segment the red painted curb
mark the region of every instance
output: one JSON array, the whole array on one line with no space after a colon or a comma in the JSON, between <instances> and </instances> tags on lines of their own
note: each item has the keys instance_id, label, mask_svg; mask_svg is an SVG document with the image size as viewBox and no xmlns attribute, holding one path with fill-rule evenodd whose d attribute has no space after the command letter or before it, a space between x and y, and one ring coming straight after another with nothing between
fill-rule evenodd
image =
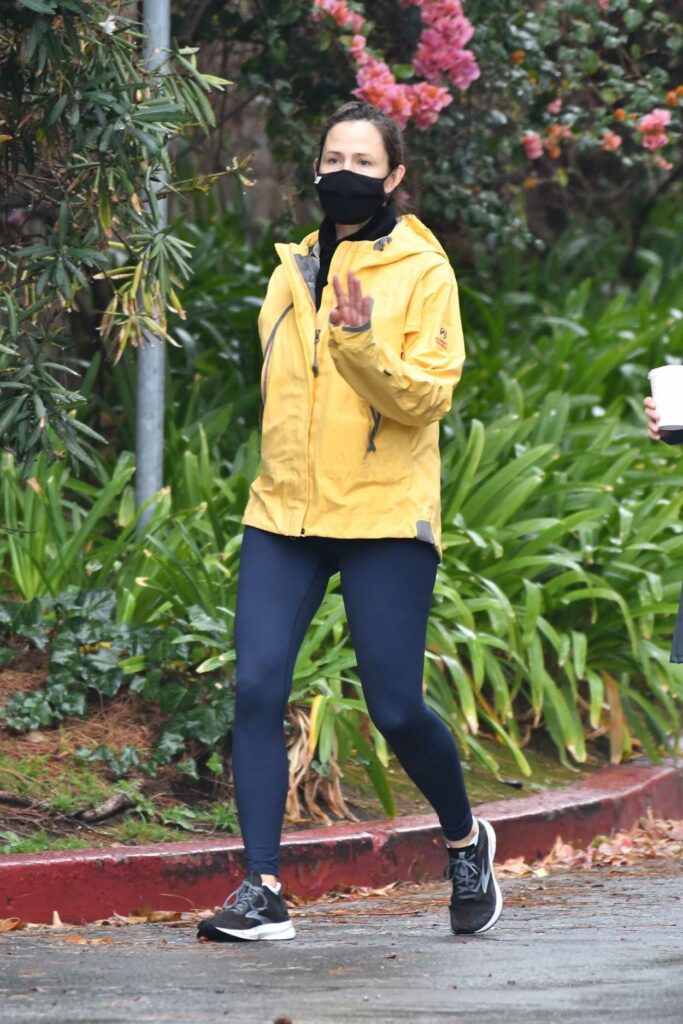
<instances>
[{"instance_id":1,"label":"red painted curb","mask_svg":"<svg viewBox=\"0 0 683 1024\"><path fill-rule=\"evenodd\" d=\"M243 876L241 839L194 841L135 847L122 847L0 857L0 918L16 916L32 922L50 922L55 909L64 922L81 923L142 908L183 910L216 906ZM559 834L565 841L586 843L596 835L631 826L648 810L663 818L683 818L683 776L675 767L632 764L598 770L593 776L562 789L524 798L483 804L476 811L495 826L498 841L497 860L520 856L530 860L548 853ZM441 878L445 861L440 829L433 814L355 824L343 824L284 834L281 859L283 884L289 894L314 897L332 889L360 885L376 887L397 880L424 880Z\"/></svg>"}]
</instances>

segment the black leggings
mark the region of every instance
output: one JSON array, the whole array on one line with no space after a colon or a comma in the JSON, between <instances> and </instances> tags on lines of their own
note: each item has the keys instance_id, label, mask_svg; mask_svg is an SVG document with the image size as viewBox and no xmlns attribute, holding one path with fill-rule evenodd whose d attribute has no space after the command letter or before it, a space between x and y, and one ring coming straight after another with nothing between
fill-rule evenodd
<instances>
[{"instance_id":1,"label":"black leggings","mask_svg":"<svg viewBox=\"0 0 683 1024\"><path fill-rule=\"evenodd\" d=\"M434 808L447 838L455 841L468 836L473 823L456 746L448 727L424 704L422 688L427 622L438 561L434 547L418 539L376 539L291 538L246 526L243 538L238 585L235 625L237 688L233 746L235 794L249 871L277 875L280 837L288 783L288 768L283 723L296 658L306 632L323 599L331 574L340 571L341 588L365 699L373 722L385 737L409 776Z\"/></svg>"}]
</instances>

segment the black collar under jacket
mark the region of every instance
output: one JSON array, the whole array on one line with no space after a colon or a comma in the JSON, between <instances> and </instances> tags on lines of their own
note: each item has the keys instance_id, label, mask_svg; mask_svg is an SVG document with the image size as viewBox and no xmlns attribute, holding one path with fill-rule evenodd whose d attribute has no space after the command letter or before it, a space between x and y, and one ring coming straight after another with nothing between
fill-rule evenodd
<instances>
[{"instance_id":1,"label":"black collar under jacket","mask_svg":"<svg viewBox=\"0 0 683 1024\"><path fill-rule=\"evenodd\" d=\"M316 310L320 308L322 292L327 282L331 261L339 241L376 240L390 234L397 222L396 212L393 203L389 202L379 208L372 218L357 231L340 240L336 239L336 226L328 217L324 218L320 226L318 239L320 256L320 264L315 283Z\"/></svg>"}]
</instances>

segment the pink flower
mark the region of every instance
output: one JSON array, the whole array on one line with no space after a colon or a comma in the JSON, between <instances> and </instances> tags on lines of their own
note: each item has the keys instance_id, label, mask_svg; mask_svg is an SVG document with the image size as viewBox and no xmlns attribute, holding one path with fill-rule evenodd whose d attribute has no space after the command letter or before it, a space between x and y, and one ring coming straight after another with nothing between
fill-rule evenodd
<instances>
[{"instance_id":1,"label":"pink flower","mask_svg":"<svg viewBox=\"0 0 683 1024\"><path fill-rule=\"evenodd\" d=\"M352 93L388 113L402 129L410 119L414 119L416 125L420 130L425 130L437 121L440 111L453 101L453 95L444 87L423 82L415 84L399 84L387 64L364 51L362 65L358 68L357 77L358 86Z\"/></svg>"},{"instance_id":2,"label":"pink flower","mask_svg":"<svg viewBox=\"0 0 683 1024\"><path fill-rule=\"evenodd\" d=\"M672 170L673 164L661 156L657 157L655 162L657 166L664 170Z\"/></svg>"},{"instance_id":3,"label":"pink flower","mask_svg":"<svg viewBox=\"0 0 683 1024\"><path fill-rule=\"evenodd\" d=\"M411 86L398 84L387 64L368 54L359 68L357 74L358 87L352 91L354 95L370 103L389 114L397 123L403 129L412 113Z\"/></svg>"},{"instance_id":4,"label":"pink flower","mask_svg":"<svg viewBox=\"0 0 683 1024\"><path fill-rule=\"evenodd\" d=\"M656 108L639 120L638 127L641 133L643 146L650 150L655 150L664 146L669 142L669 138L663 129L671 122L671 112L664 108Z\"/></svg>"},{"instance_id":5,"label":"pink flower","mask_svg":"<svg viewBox=\"0 0 683 1024\"><path fill-rule=\"evenodd\" d=\"M360 62L364 60L367 55L366 46L366 40L363 35L356 34L352 38L349 48L349 52L356 62Z\"/></svg>"},{"instance_id":6,"label":"pink flower","mask_svg":"<svg viewBox=\"0 0 683 1024\"><path fill-rule=\"evenodd\" d=\"M605 11L608 9L609 5L609 0L598 0L598 6L600 10Z\"/></svg>"},{"instance_id":7,"label":"pink flower","mask_svg":"<svg viewBox=\"0 0 683 1024\"><path fill-rule=\"evenodd\" d=\"M468 51L463 50L458 54L458 58L454 62L449 71L449 77L453 85L462 90L467 89L472 82L479 78L481 73L479 67L473 54Z\"/></svg>"},{"instance_id":8,"label":"pink flower","mask_svg":"<svg viewBox=\"0 0 683 1024\"><path fill-rule=\"evenodd\" d=\"M664 147L669 141L669 137L664 133L659 134L648 134L643 136L642 141L644 147L650 150L655 150Z\"/></svg>"},{"instance_id":9,"label":"pink flower","mask_svg":"<svg viewBox=\"0 0 683 1024\"><path fill-rule=\"evenodd\" d=\"M608 129L605 129L601 146L605 150L613 151L619 148L622 143L622 137Z\"/></svg>"},{"instance_id":10,"label":"pink flower","mask_svg":"<svg viewBox=\"0 0 683 1024\"><path fill-rule=\"evenodd\" d=\"M543 147L540 135L536 132L528 132L523 135L522 140L525 150L527 158L534 160L540 158L543 154Z\"/></svg>"},{"instance_id":11,"label":"pink flower","mask_svg":"<svg viewBox=\"0 0 683 1024\"><path fill-rule=\"evenodd\" d=\"M464 49L474 34L474 28L463 12L460 0L406 0L420 7L422 21L425 26L412 64L416 72L432 83L438 83L447 77L455 87L465 90L481 74L473 54Z\"/></svg>"},{"instance_id":12,"label":"pink flower","mask_svg":"<svg viewBox=\"0 0 683 1024\"><path fill-rule=\"evenodd\" d=\"M345 0L314 0L314 17L319 17L319 11L323 11L329 15L341 28L348 28L354 33L359 34L365 22L365 18L361 15L351 10L348 6Z\"/></svg>"},{"instance_id":13,"label":"pink flower","mask_svg":"<svg viewBox=\"0 0 683 1024\"><path fill-rule=\"evenodd\" d=\"M437 121L440 111L453 102L453 97L447 88L423 82L412 87L413 114L417 128L425 130Z\"/></svg>"},{"instance_id":14,"label":"pink flower","mask_svg":"<svg viewBox=\"0 0 683 1024\"><path fill-rule=\"evenodd\" d=\"M554 114L558 114L562 108L562 102L561 98L557 98L546 105L546 109L549 113Z\"/></svg>"},{"instance_id":15,"label":"pink flower","mask_svg":"<svg viewBox=\"0 0 683 1024\"><path fill-rule=\"evenodd\" d=\"M661 134L664 128L670 124L671 119L671 115L670 111L664 108L654 108L651 112L640 119L638 127L641 133L646 134Z\"/></svg>"},{"instance_id":16,"label":"pink flower","mask_svg":"<svg viewBox=\"0 0 683 1024\"><path fill-rule=\"evenodd\" d=\"M361 30L367 23L365 18L350 8L347 0L313 0L313 17L320 18L325 13L341 28L353 34L348 50L356 65L357 86L352 94L386 111L402 129L412 118L419 129L425 130L437 121L440 111L454 100L446 82L464 91L481 75L474 55L465 48L474 34L474 28L463 12L461 0L401 0L406 4L419 8L423 29L413 63L414 71L427 80L413 84L398 83L388 64L368 50L366 39Z\"/></svg>"}]
</instances>

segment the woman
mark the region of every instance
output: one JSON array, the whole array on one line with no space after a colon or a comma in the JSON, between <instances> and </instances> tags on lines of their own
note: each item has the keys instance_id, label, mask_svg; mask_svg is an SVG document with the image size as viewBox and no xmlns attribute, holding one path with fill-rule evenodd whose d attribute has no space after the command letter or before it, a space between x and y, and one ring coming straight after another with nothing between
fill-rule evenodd
<instances>
[{"instance_id":1,"label":"woman","mask_svg":"<svg viewBox=\"0 0 683 1024\"><path fill-rule=\"evenodd\" d=\"M233 762L236 799L249 874L219 913L201 922L198 934L211 939L285 939L295 936L278 882L278 851L289 778L283 722L296 656L307 629L323 599L330 576L337 570L368 711L410 777L434 807L443 828L453 888L449 919L454 933L481 933L497 922L502 898L492 869L496 838L489 823L472 818L455 743L446 725L423 703L422 684L428 611L441 552L439 420L448 410L465 358L455 278L441 244L415 216L398 216L392 197L405 174L401 134L389 117L367 103L353 102L339 109L324 126L315 168L315 183L325 216L318 230L298 244L276 245L281 262L272 276L258 321L263 348L261 468L246 506L235 621L237 672Z\"/></svg>"},{"instance_id":2,"label":"woman","mask_svg":"<svg viewBox=\"0 0 683 1024\"><path fill-rule=\"evenodd\" d=\"M669 444L683 444L683 430L661 432L659 426L659 414L653 397L648 397L644 399L645 411L648 418L648 433L652 440L663 440ZM683 588L682 590L678 613L676 621L672 645L671 659L672 663L683 663Z\"/></svg>"}]
</instances>

